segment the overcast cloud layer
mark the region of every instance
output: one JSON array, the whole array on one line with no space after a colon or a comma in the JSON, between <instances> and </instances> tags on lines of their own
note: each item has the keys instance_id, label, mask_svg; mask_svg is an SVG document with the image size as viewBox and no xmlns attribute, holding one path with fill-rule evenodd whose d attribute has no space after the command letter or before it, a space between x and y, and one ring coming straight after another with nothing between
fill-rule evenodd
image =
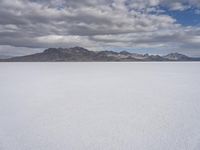
<instances>
[{"instance_id":1,"label":"overcast cloud layer","mask_svg":"<svg viewBox=\"0 0 200 150\"><path fill-rule=\"evenodd\" d=\"M6 55L6 47L8 53L18 54L24 53L24 54L44 49L50 47L64 47L81 46L92 50L119 49L148 49L150 54L152 50L159 50L160 53L168 51L177 51L192 55L196 55L200 56L200 30L199 26L184 26L165 12L166 9L170 11L184 11L188 9L194 8L196 13L199 13L200 4L200 0L75 0L0 0L0 52Z\"/></svg>"}]
</instances>

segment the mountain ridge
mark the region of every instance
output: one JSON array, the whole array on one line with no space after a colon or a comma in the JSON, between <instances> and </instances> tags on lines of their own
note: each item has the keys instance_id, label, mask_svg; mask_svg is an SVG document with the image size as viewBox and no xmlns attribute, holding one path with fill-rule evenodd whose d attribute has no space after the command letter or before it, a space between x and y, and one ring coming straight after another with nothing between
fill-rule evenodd
<instances>
[{"instance_id":1,"label":"mountain ridge","mask_svg":"<svg viewBox=\"0 0 200 150\"><path fill-rule=\"evenodd\" d=\"M0 59L0 62L80 62L78 61L83 62L108 61L159 61L200 61L200 58L195 58L191 57L178 53L171 53L167 55L163 56L157 55L141 54L133 53L125 51L118 52L112 51L91 51L87 49L80 47L73 47L71 48L49 48L40 53L37 53L29 55L14 57L6 59Z\"/></svg>"}]
</instances>

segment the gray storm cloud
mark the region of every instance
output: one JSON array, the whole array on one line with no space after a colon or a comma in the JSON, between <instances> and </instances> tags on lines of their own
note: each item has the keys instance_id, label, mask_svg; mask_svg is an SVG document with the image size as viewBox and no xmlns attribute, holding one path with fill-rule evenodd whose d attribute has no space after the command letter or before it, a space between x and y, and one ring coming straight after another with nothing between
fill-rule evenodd
<instances>
[{"instance_id":1,"label":"gray storm cloud","mask_svg":"<svg viewBox=\"0 0 200 150\"><path fill-rule=\"evenodd\" d=\"M186 45L191 49L198 49L200 46L200 32L198 27L185 27L180 24L173 18L163 13L159 13L163 11L157 6L165 6L172 10L183 10L194 6L199 7L200 0L177 0L173 1L169 0L103 0L76 0L78 1L70 0L0 0L0 45L6 45L16 47L38 48L57 47L62 47L81 46L95 50L108 47L135 48L148 48L146 47L165 49L165 47L173 48L175 44L177 49L183 49Z\"/></svg>"}]
</instances>

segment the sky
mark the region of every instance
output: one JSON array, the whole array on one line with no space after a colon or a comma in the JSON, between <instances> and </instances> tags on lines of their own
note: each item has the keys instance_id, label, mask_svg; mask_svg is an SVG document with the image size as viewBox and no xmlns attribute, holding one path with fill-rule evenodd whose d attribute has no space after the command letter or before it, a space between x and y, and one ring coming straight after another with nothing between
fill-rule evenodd
<instances>
[{"instance_id":1,"label":"sky","mask_svg":"<svg viewBox=\"0 0 200 150\"><path fill-rule=\"evenodd\" d=\"M90 50L110 50L119 51L126 50L132 52L164 55L173 52L177 52L197 57L200 57L200 0L0 0L0 55L13 55L11 56L23 55L40 52L47 48L54 47L61 47L65 48L77 46L87 48Z\"/></svg>"}]
</instances>

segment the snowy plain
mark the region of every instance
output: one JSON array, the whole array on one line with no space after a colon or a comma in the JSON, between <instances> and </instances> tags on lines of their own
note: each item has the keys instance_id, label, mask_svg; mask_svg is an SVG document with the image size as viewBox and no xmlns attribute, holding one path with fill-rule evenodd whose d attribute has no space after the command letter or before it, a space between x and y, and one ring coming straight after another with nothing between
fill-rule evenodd
<instances>
[{"instance_id":1,"label":"snowy plain","mask_svg":"<svg viewBox=\"0 0 200 150\"><path fill-rule=\"evenodd\" d=\"M153 62L151 63L0 63L0 150L200 150L200 63L190 62L180 62L175 63L165 62Z\"/></svg>"}]
</instances>

